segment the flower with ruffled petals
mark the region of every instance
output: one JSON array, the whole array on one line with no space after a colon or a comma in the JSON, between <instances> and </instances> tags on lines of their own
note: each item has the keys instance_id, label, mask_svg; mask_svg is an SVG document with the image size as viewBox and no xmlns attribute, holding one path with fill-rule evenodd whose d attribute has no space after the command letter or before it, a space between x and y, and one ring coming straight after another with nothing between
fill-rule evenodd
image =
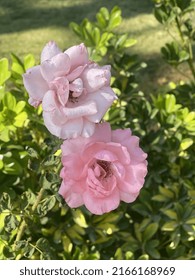
<instances>
[{"instance_id":1,"label":"flower with ruffled petals","mask_svg":"<svg viewBox=\"0 0 195 280\"><path fill-rule=\"evenodd\" d=\"M115 209L119 206L120 201L131 203L136 199L144 183L144 179L147 173L147 163L146 159L147 155L139 146L139 137L133 136L130 129L119 129L112 131L108 123L96 124L96 129L93 135L89 138L85 138L81 136L75 139L70 139L63 142L62 149L62 161L63 167L60 174L62 181L59 192L69 206L73 208L84 205L91 213L99 215L109 212Z\"/></svg>"},{"instance_id":2,"label":"flower with ruffled petals","mask_svg":"<svg viewBox=\"0 0 195 280\"><path fill-rule=\"evenodd\" d=\"M116 97L110 86L110 66L108 65L101 67L89 60L86 47L82 44L72 47L63 52L58 47L52 40L44 48L41 54L41 64L27 70L23 77L24 86L29 94L29 103L36 108L42 102L44 123L49 131L60 138L65 139L74 138L79 136L88 137L94 133L95 126L102 118Z\"/></svg>"}]
</instances>

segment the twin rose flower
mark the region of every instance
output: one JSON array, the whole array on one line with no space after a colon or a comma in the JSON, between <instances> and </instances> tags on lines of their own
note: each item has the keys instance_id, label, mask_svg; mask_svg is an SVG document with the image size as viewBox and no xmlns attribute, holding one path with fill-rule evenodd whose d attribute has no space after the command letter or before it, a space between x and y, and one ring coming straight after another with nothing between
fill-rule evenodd
<instances>
[{"instance_id":1,"label":"twin rose flower","mask_svg":"<svg viewBox=\"0 0 195 280\"><path fill-rule=\"evenodd\" d=\"M41 54L41 64L31 68L23 75L24 86L29 94L29 102L32 106L36 107L41 104L43 109L43 117L45 125L51 134L65 140L61 146L62 152L62 161L63 167L60 174L62 181L59 191L69 206L74 208L83 205L92 213L99 215L109 212L115 209L119 206L120 200L129 203L134 201L137 197L144 183L144 179L147 173L147 163L146 159L147 155L139 146L139 138L132 135L130 129L119 129L112 131L109 123L101 122L103 116L116 98L115 94L110 86L110 80L111 74L109 65L101 67L89 59L86 47L82 44L69 48L63 53L53 41L50 41L44 48Z\"/></svg>"}]
</instances>

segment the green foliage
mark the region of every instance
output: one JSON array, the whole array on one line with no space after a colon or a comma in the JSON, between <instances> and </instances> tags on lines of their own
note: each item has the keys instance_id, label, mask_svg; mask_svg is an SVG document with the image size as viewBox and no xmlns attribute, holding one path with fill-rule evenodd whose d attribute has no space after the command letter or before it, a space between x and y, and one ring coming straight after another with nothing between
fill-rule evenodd
<instances>
[{"instance_id":1,"label":"green foliage","mask_svg":"<svg viewBox=\"0 0 195 280\"><path fill-rule=\"evenodd\" d=\"M195 84L193 80L188 84L173 85L165 92L161 89L158 93L148 96L139 90L138 83L140 69L144 66L134 54L127 54L125 50L133 44L136 40L128 39L127 34L119 34L114 30L122 21L120 8L116 7L110 12L104 7L96 15L97 21L93 23L86 19L79 25L71 23L74 31L90 49L93 58L104 64L112 64L112 85L119 98L105 116L114 128L125 128L130 127L135 135L139 136L141 140L141 146L148 154L148 173L145 185L141 191L139 198L132 204L121 203L118 209L110 213L100 216L92 215L83 207L76 209L70 209L58 193L60 182L59 173L61 168L60 155L60 141L49 134L42 123L41 108L33 109L27 102L28 96L24 89L21 76L27 69L35 64L33 56L28 54L23 60L12 54L10 67L7 59L1 60L0 66L4 73L0 72L1 85L0 92L0 229L0 259L68 259L72 260L101 259L123 259L127 260L136 259L144 260L151 259L195 259L195 186L195 150L194 146L195 128L195 113L194 109L195 95ZM193 1L159 1L155 12L162 21L167 23L172 9L167 9L176 3L182 13L187 13L192 7ZM173 66L183 63L185 59L181 61L181 53L183 49L180 45L170 44L163 51Z\"/></svg>"},{"instance_id":2,"label":"green foliage","mask_svg":"<svg viewBox=\"0 0 195 280\"><path fill-rule=\"evenodd\" d=\"M195 39L195 29L194 22L192 19L192 14L194 14L195 8L195 0L154 0L155 3L154 14L156 18L159 22L165 26L169 33L172 37L174 41L165 45L161 50L164 58L169 64L177 68L183 63L187 63L191 72L193 79L195 79L195 68L193 58L193 51L192 47Z\"/></svg>"}]
</instances>

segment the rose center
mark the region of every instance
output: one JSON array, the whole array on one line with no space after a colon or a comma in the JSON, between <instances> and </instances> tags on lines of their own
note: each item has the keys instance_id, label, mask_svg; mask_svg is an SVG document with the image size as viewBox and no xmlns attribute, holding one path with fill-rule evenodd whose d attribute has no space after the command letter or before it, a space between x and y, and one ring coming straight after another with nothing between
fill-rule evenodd
<instances>
[{"instance_id":1,"label":"rose center","mask_svg":"<svg viewBox=\"0 0 195 280\"><path fill-rule=\"evenodd\" d=\"M100 175L96 177L100 177L100 179L104 179L108 177L112 176L113 172L112 174L112 163L108 161L101 160L97 160L96 163L96 165L94 169L94 172L98 174L95 175Z\"/></svg>"},{"instance_id":2,"label":"rose center","mask_svg":"<svg viewBox=\"0 0 195 280\"><path fill-rule=\"evenodd\" d=\"M77 103L78 101L78 97L74 97L73 95L73 91L71 91L70 90L69 95L68 101L72 103Z\"/></svg>"}]
</instances>

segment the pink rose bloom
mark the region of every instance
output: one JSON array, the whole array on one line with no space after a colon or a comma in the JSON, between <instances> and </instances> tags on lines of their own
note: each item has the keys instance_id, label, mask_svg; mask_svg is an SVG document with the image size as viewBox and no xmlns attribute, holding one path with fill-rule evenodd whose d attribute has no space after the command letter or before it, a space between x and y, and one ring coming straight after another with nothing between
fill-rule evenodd
<instances>
[{"instance_id":1,"label":"pink rose bloom","mask_svg":"<svg viewBox=\"0 0 195 280\"><path fill-rule=\"evenodd\" d=\"M95 132L90 138L79 137L75 139L65 140L62 146L62 162L63 166L60 175L63 180L59 192L63 197L68 205L73 208L85 205L88 210L94 214L100 215L111 211L115 209L119 206L120 200L129 203L133 202L137 197L144 183L144 179L147 173L147 163L146 159L147 155L139 146L139 137L133 136L130 129L119 129L112 131L108 123L102 124L97 124Z\"/></svg>"},{"instance_id":2,"label":"pink rose bloom","mask_svg":"<svg viewBox=\"0 0 195 280\"><path fill-rule=\"evenodd\" d=\"M100 121L116 97L110 86L110 66L108 65L101 67L90 61L88 55L86 47L82 44L72 47L63 52L58 47L52 40L44 48L41 54L41 64L27 70L23 77L24 86L29 94L29 103L35 107L42 103L44 123L51 133L63 139L78 137L80 135L86 137L91 136L95 129L95 123L101 122Z\"/></svg>"}]
</instances>

